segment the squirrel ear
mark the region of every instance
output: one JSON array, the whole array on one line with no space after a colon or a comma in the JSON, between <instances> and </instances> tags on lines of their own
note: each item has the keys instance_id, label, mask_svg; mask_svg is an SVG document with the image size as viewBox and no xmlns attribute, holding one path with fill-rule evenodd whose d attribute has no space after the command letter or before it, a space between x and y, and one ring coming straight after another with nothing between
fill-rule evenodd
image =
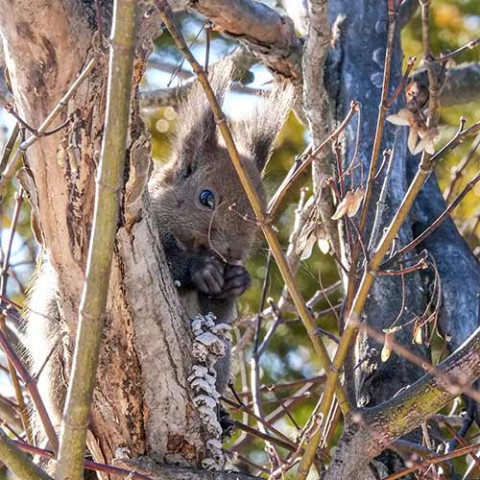
<instances>
[{"instance_id":1,"label":"squirrel ear","mask_svg":"<svg viewBox=\"0 0 480 480\"><path fill-rule=\"evenodd\" d=\"M204 152L211 151L217 147L217 140L216 125L213 114L208 108L204 108L202 112L197 111L188 113L184 110L183 116L179 116L179 121L184 124L180 127L181 132L177 135L175 149L177 152L177 161L181 163L184 176L189 176L198 166L204 157ZM195 117L195 123L192 124L193 119L188 117Z\"/></svg>"},{"instance_id":2,"label":"squirrel ear","mask_svg":"<svg viewBox=\"0 0 480 480\"><path fill-rule=\"evenodd\" d=\"M234 133L236 141L242 151L251 157L260 172L263 170L273 151L274 144L278 134L293 104L295 88L290 84L285 83L283 84L277 84L273 87L271 92L247 119L234 125Z\"/></svg>"},{"instance_id":3,"label":"squirrel ear","mask_svg":"<svg viewBox=\"0 0 480 480\"><path fill-rule=\"evenodd\" d=\"M180 108L178 114L178 130L173 150L177 152L177 160L183 163L184 174L188 174L195 170L198 165L205 157L205 153L213 151L218 145L217 126L211 108L201 85L196 80L187 98ZM209 75L209 81L218 101L222 104L232 73L232 61L220 61L214 67Z\"/></svg>"}]
</instances>

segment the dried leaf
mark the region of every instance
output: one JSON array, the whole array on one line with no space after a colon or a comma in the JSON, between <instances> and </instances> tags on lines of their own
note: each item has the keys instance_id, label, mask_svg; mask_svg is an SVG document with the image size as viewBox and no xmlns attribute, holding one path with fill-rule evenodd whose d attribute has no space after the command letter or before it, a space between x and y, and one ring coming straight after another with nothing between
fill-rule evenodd
<instances>
[{"instance_id":1,"label":"dried leaf","mask_svg":"<svg viewBox=\"0 0 480 480\"><path fill-rule=\"evenodd\" d=\"M307 259L311 256L313 248L314 244L315 246L316 236L313 234L308 237L308 238L301 255L300 258L302 261Z\"/></svg>"},{"instance_id":2,"label":"dried leaf","mask_svg":"<svg viewBox=\"0 0 480 480\"><path fill-rule=\"evenodd\" d=\"M353 217L358 211L362 202L364 194L363 190L360 188L358 188L354 191L348 191L345 196L342 200L338 205L336 210L332 218L334 220L338 220L347 214L349 217Z\"/></svg>"},{"instance_id":3,"label":"dried leaf","mask_svg":"<svg viewBox=\"0 0 480 480\"><path fill-rule=\"evenodd\" d=\"M303 226L302 230L299 235L296 244L295 253L300 256L305 249L308 243L311 236L314 235L315 226L315 222L308 222Z\"/></svg>"},{"instance_id":4,"label":"dried leaf","mask_svg":"<svg viewBox=\"0 0 480 480\"><path fill-rule=\"evenodd\" d=\"M392 114L386 117L386 120L391 123L398 126L411 126L414 122L415 118L415 114L405 108L403 108L396 113L397 114Z\"/></svg>"},{"instance_id":5,"label":"dried leaf","mask_svg":"<svg viewBox=\"0 0 480 480\"><path fill-rule=\"evenodd\" d=\"M423 343L423 331L422 327L420 323L416 323L414 327L413 336L413 342L418 345L422 345Z\"/></svg>"},{"instance_id":6,"label":"dried leaf","mask_svg":"<svg viewBox=\"0 0 480 480\"><path fill-rule=\"evenodd\" d=\"M352 218L358 211L361 205L362 201L364 197L364 190L359 187L353 193L351 197L351 201L348 207L347 215Z\"/></svg>"},{"instance_id":7,"label":"dried leaf","mask_svg":"<svg viewBox=\"0 0 480 480\"><path fill-rule=\"evenodd\" d=\"M432 141L431 143L428 139L422 139L417 145L415 149L412 153L416 155L424 151L429 154L432 155L436 152L435 151Z\"/></svg>"},{"instance_id":8,"label":"dried leaf","mask_svg":"<svg viewBox=\"0 0 480 480\"><path fill-rule=\"evenodd\" d=\"M423 127L420 128L418 133L421 139L421 141L417 144L415 149L414 154L417 154L423 151L427 152L428 154L433 155L435 152L434 142L435 142L438 136L438 130L435 128L431 128Z\"/></svg>"},{"instance_id":9,"label":"dried leaf","mask_svg":"<svg viewBox=\"0 0 480 480\"><path fill-rule=\"evenodd\" d=\"M338 220L340 219L347 213L348 209L349 197L352 193L349 191L342 200L337 206L337 208L334 214L331 218L333 219L331 220Z\"/></svg>"},{"instance_id":10,"label":"dried leaf","mask_svg":"<svg viewBox=\"0 0 480 480\"><path fill-rule=\"evenodd\" d=\"M425 121L420 112L415 113L408 109L401 109L400 111L387 117L387 121L396 125L409 127L408 146L410 152L415 155L425 150L425 151L433 155L434 151L433 143L438 133L435 128L429 129L425 126ZM422 141L419 142L419 136Z\"/></svg>"},{"instance_id":11,"label":"dried leaf","mask_svg":"<svg viewBox=\"0 0 480 480\"><path fill-rule=\"evenodd\" d=\"M410 153L415 154L415 150L417 145L418 137L418 129L414 128L410 128L408 138L408 143L407 143Z\"/></svg>"},{"instance_id":12,"label":"dried leaf","mask_svg":"<svg viewBox=\"0 0 480 480\"><path fill-rule=\"evenodd\" d=\"M381 353L381 360L383 363L387 362L391 355L392 351L393 344L394 338L394 332L389 332L385 334L385 340Z\"/></svg>"},{"instance_id":13,"label":"dried leaf","mask_svg":"<svg viewBox=\"0 0 480 480\"><path fill-rule=\"evenodd\" d=\"M323 238L317 240L317 243L321 253L325 254L325 255L329 253L330 249L330 244L328 240L329 239Z\"/></svg>"}]
</instances>

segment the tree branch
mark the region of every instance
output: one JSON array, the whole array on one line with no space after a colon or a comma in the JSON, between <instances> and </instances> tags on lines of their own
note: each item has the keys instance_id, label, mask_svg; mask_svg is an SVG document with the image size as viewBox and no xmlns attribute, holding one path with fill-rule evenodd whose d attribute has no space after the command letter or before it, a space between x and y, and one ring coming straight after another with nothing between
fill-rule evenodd
<instances>
[{"instance_id":1,"label":"tree branch","mask_svg":"<svg viewBox=\"0 0 480 480\"><path fill-rule=\"evenodd\" d=\"M12 472L17 478L21 478L23 480L54 480L49 476L43 470L34 464L29 456L20 450L8 437L2 429L0 429L0 459Z\"/></svg>"},{"instance_id":2,"label":"tree branch","mask_svg":"<svg viewBox=\"0 0 480 480\"><path fill-rule=\"evenodd\" d=\"M302 42L295 34L294 24L290 18L279 14L262 3L252 0L188 0L187 5L188 9L197 12L211 20L217 29L233 37L250 50L270 68L279 74L298 82L301 81Z\"/></svg>"},{"instance_id":3,"label":"tree branch","mask_svg":"<svg viewBox=\"0 0 480 480\"><path fill-rule=\"evenodd\" d=\"M336 450L334 458L324 480L335 480L341 478L348 478L352 480L358 480L363 478L363 474L369 462L386 448L396 439L412 430L432 414L457 397L463 385L469 385L480 377L480 330L477 330L460 348L437 367L441 375L428 374L424 376L408 388L389 401L371 409L362 410L361 421L355 422L351 419Z\"/></svg>"},{"instance_id":4,"label":"tree branch","mask_svg":"<svg viewBox=\"0 0 480 480\"><path fill-rule=\"evenodd\" d=\"M212 472L204 470L200 470L184 468L177 466L160 465L148 457L143 457L135 461L135 470L153 480L247 480L258 479L258 477L243 473L233 472ZM125 463L121 462L116 462L123 466L130 470L132 466L128 460ZM132 480L136 478L133 473Z\"/></svg>"},{"instance_id":5,"label":"tree branch","mask_svg":"<svg viewBox=\"0 0 480 480\"><path fill-rule=\"evenodd\" d=\"M478 88L480 81L480 63L465 63L448 69L446 73L445 83L440 90L440 95L439 99L442 106L450 106L459 105L480 100L480 91ZM427 70L421 70L414 73L413 79L428 88L429 83Z\"/></svg>"},{"instance_id":6,"label":"tree branch","mask_svg":"<svg viewBox=\"0 0 480 480\"><path fill-rule=\"evenodd\" d=\"M329 98L324 83L324 68L331 39L330 26L328 16L328 2L324 0L310 0L309 5L309 34L305 49L305 61L303 65L304 79L305 107L313 138L313 148L315 149L330 132L334 124L332 111ZM323 222L333 250L340 257L340 241L336 223L332 218L334 211L333 199L330 190L322 187L324 177L334 177L334 169L335 159L331 148L322 150L314 161L312 168L315 194L318 195L318 204Z\"/></svg>"},{"instance_id":7,"label":"tree branch","mask_svg":"<svg viewBox=\"0 0 480 480\"><path fill-rule=\"evenodd\" d=\"M283 253L277 236L271 224L267 220L260 198L249 177L248 173L242 163L237 149L224 115L215 97L214 93L202 68L191 53L171 17L171 13L166 0L157 0L160 8L160 14L179 50L183 53L198 77L207 97L217 124L231 158L233 164L257 219L259 225L268 243L280 271L289 290L294 304L305 327L323 368L328 372L330 365L329 357L323 341L318 337L315 322L300 293L293 275ZM335 388L339 402L345 410L349 408L345 393L339 382L335 382L331 388Z\"/></svg>"}]
</instances>

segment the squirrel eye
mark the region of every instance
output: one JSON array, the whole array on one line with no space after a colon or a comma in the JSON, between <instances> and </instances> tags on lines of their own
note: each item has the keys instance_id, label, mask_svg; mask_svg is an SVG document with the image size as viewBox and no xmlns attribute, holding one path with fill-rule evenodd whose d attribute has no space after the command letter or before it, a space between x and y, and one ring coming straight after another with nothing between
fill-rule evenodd
<instances>
[{"instance_id":1,"label":"squirrel eye","mask_svg":"<svg viewBox=\"0 0 480 480\"><path fill-rule=\"evenodd\" d=\"M209 190L204 190L200 193L199 197L200 203L205 206L213 210L215 206L215 200L213 192Z\"/></svg>"}]
</instances>

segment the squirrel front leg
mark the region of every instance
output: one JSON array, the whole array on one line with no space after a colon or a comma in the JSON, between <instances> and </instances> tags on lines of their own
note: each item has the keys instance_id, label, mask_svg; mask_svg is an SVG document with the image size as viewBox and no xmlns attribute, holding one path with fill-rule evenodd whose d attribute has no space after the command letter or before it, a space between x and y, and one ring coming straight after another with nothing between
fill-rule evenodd
<instances>
[{"instance_id":1,"label":"squirrel front leg","mask_svg":"<svg viewBox=\"0 0 480 480\"><path fill-rule=\"evenodd\" d=\"M194 289L203 294L210 295L215 295L221 293L225 283L224 276L224 264L215 258L207 252L195 251L194 252L183 249L172 234L162 235L162 242L171 274L175 283L178 288L190 289Z\"/></svg>"},{"instance_id":2,"label":"squirrel front leg","mask_svg":"<svg viewBox=\"0 0 480 480\"><path fill-rule=\"evenodd\" d=\"M162 239L170 271L176 284L180 288L193 288L212 299L221 301L238 297L250 286L250 277L247 271L243 266L226 264L217 259L209 251L196 251L192 252L185 250L179 245L174 236L170 234Z\"/></svg>"}]
</instances>

